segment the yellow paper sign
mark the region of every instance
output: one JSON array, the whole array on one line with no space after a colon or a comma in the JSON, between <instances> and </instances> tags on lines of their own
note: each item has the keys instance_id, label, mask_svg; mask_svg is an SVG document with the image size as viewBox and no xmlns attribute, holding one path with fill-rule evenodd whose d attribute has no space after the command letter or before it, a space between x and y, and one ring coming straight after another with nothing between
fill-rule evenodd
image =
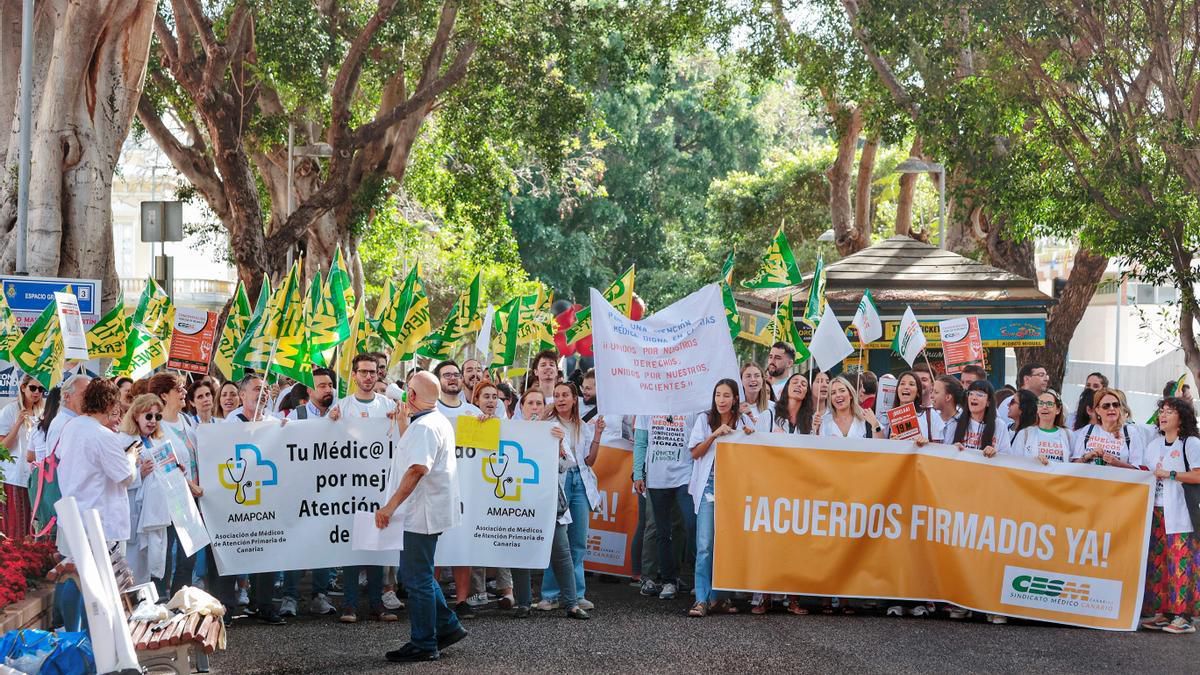
<instances>
[{"instance_id":1,"label":"yellow paper sign","mask_svg":"<svg viewBox=\"0 0 1200 675\"><path fill-rule=\"evenodd\" d=\"M464 415L457 418L455 444L460 447L467 447L485 450L497 450L499 446L500 434L500 419L492 418L481 422L478 418L468 415Z\"/></svg>"}]
</instances>

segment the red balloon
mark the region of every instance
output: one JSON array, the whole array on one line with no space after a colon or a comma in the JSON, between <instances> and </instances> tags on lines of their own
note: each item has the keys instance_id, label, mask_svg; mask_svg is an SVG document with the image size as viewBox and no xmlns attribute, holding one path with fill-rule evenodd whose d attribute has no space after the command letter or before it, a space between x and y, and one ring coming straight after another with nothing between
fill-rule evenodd
<instances>
[{"instance_id":1,"label":"red balloon","mask_svg":"<svg viewBox=\"0 0 1200 675\"><path fill-rule=\"evenodd\" d=\"M579 341L573 344L567 344L565 334L566 330L576 322L576 315L583 307L578 304L574 304L559 314L555 317L556 325L558 330L554 336L554 343L559 353L564 356L573 356L578 350Z\"/></svg>"},{"instance_id":2,"label":"red balloon","mask_svg":"<svg viewBox=\"0 0 1200 675\"><path fill-rule=\"evenodd\" d=\"M640 321L645 314L648 308L644 300L635 293L633 299L630 316L634 321Z\"/></svg>"}]
</instances>

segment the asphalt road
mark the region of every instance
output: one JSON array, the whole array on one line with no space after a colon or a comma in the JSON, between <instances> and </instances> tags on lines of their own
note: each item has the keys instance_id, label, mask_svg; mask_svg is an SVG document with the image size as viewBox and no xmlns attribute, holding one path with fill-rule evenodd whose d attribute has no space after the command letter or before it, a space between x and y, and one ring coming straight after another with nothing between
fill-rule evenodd
<instances>
[{"instance_id":1,"label":"asphalt road","mask_svg":"<svg viewBox=\"0 0 1200 675\"><path fill-rule=\"evenodd\" d=\"M338 624L335 617L300 617L279 628L239 621L230 629L228 651L214 656L211 672L236 674L451 672L520 673L684 673L733 671L926 673L931 672L1200 672L1200 633L1180 636L1149 632L1117 633L1016 622L1006 626L989 625L979 620L958 622L942 618L889 618L868 615L840 616L786 614L686 617L687 600L666 601L639 596L636 589L623 584L602 584L589 577L588 595L596 605L591 622L567 620L558 612L536 613L528 620L516 620L507 611L487 610L465 623L472 635L443 652L441 662L424 664L389 664L383 654L407 641L408 623L403 611L399 623Z\"/></svg>"}]
</instances>

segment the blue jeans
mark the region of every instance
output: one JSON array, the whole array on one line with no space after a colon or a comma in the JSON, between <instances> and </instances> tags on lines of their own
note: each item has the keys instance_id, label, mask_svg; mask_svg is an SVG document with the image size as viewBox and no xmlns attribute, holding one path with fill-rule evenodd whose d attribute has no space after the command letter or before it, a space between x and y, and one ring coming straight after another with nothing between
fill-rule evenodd
<instances>
[{"instance_id":1,"label":"blue jeans","mask_svg":"<svg viewBox=\"0 0 1200 675\"><path fill-rule=\"evenodd\" d=\"M71 579L56 583L53 601L55 612L61 619L64 630L72 632L84 631L88 629L88 624L83 595L75 579Z\"/></svg>"},{"instance_id":2,"label":"blue jeans","mask_svg":"<svg viewBox=\"0 0 1200 675\"><path fill-rule=\"evenodd\" d=\"M368 606L371 612L378 612L382 610L383 566L347 566L343 568L344 574L344 600L345 606L357 612L359 601L359 578L360 570L365 570L367 581Z\"/></svg>"},{"instance_id":3,"label":"blue jeans","mask_svg":"<svg viewBox=\"0 0 1200 675\"><path fill-rule=\"evenodd\" d=\"M664 525L656 528L657 546L661 580L667 583L676 583L679 578L678 560L682 557L685 561L696 541L696 516L692 499L686 484L673 488L648 489L654 515L654 523ZM673 549L673 530L671 512L673 504L679 510L686 534L685 541L679 542L682 552L676 553Z\"/></svg>"},{"instance_id":4,"label":"blue jeans","mask_svg":"<svg viewBox=\"0 0 1200 675\"><path fill-rule=\"evenodd\" d=\"M584 560L591 510L580 471L577 467L566 471L564 483L564 492L573 522L567 526L567 531L575 582L576 598L581 599L585 597ZM552 601L558 599L560 592L560 587L552 566L545 571L542 586L542 599Z\"/></svg>"},{"instance_id":5,"label":"blue jeans","mask_svg":"<svg viewBox=\"0 0 1200 675\"><path fill-rule=\"evenodd\" d=\"M408 595L408 610L411 628L411 644L420 650L437 652L437 637L457 631L461 625L455 613L448 606L440 586L434 578L434 555L439 534L428 535L405 531L399 571Z\"/></svg>"},{"instance_id":6,"label":"blue jeans","mask_svg":"<svg viewBox=\"0 0 1200 675\"><path fill-rule=\"evenodd\" d=\"M322 594L327 594L330 582L335 570L330 568L312 570L312 597ZM292 570L284 572L283 597L299 601L298 584L304 573L304 570ZM357 579L355 579L355 597L357 597ZM370 579L370 571L367 578Z\"/></svg>"},{"instance_id":7,"label":"blue jeans","mask_svg":"<svg viewBox=\"0 0 1200 675\"><path fill-rule=\"evenodd\" d=\"M710 475L701 499L699 512L696 518L695 598L696 602L712 603L718 599L718 594L712 589L713 557L713 547L715 531L714 504L711 498L714 494L714 477Z\"/></svg>"},{"instance_id":8,"label":"blue jeans","mask_svg":"<svg viewBox=\"0 0 1200 675\"><path fill-rule=\"evenodd\" d=\"M558 572L564 580L561 589L560 598L562 608L569 610L578 605L577 600L568 535L568 525L555 524L551 546L550 567ZM531 578L531 569L512 569L513 584L516 606L529 607L532 603Z\"/></svg>"}]
</instances>

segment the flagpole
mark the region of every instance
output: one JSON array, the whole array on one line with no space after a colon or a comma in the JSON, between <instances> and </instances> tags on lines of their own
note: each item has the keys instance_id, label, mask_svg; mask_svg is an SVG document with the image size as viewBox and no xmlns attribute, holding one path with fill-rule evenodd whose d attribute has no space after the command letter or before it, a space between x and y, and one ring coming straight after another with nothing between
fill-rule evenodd
<instances>
[{"instance_id":1,"label":"flagpole","mask_svg":"<svg viewBox=\"0 0 1200 675\"><path fill-rule=\"evenodd\" d=\"M930 363L925 349L922 349L922 355L925 361L931 377L935 377L935 372L932 367Z\"/></svg>"}]
</instances>

